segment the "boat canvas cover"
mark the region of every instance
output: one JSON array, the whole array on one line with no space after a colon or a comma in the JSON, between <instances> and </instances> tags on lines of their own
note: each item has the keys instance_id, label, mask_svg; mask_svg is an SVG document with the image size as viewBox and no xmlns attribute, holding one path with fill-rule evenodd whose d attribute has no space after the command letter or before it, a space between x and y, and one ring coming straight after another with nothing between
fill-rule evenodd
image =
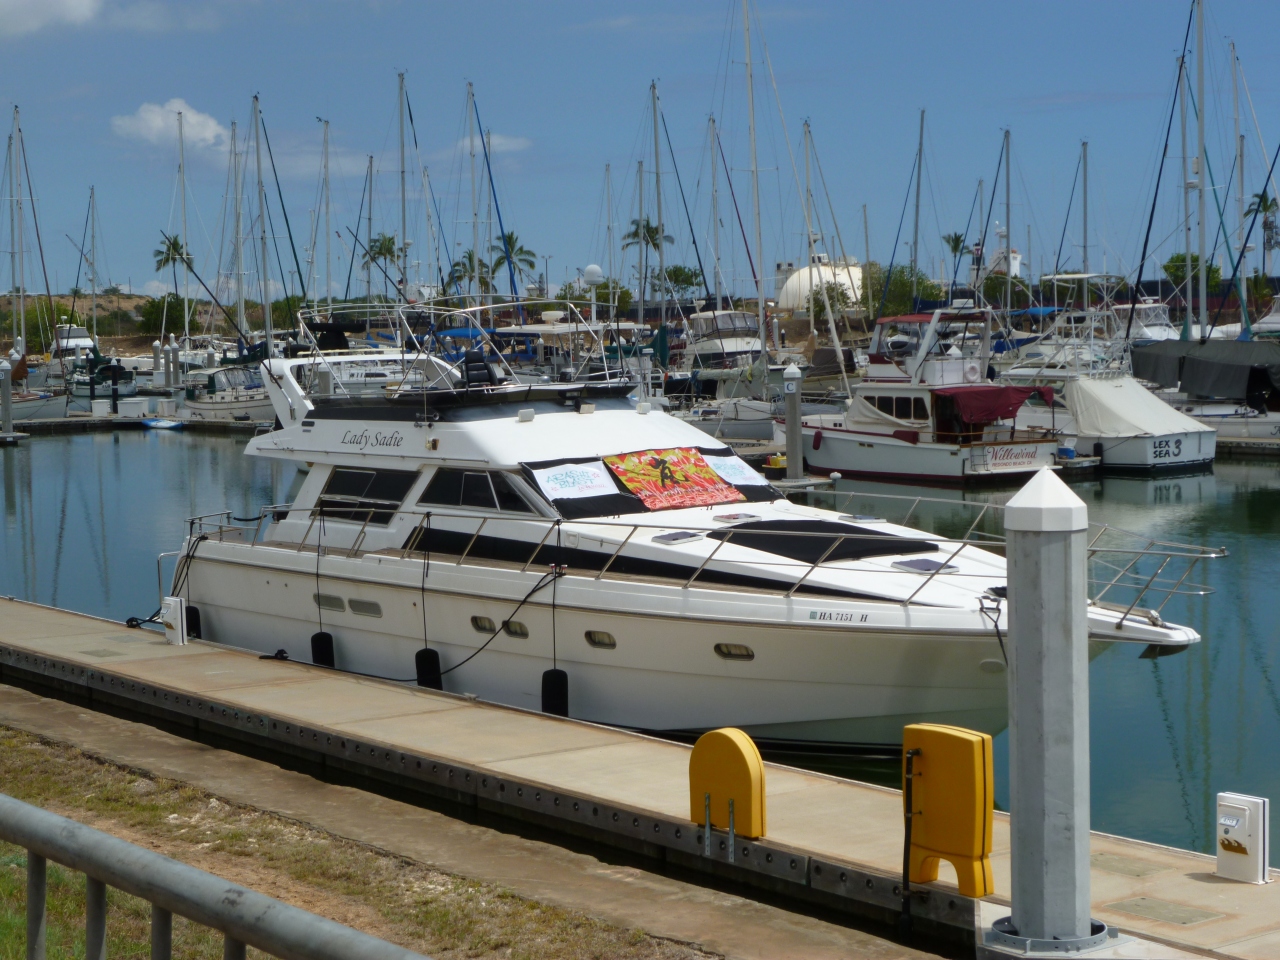
<instances>
[{"instance_id":1,"label":"boat canvas cover","mask_svg":"<svg viewBox=\"0 0 1280 960\"><path fill-rule=\"evenodd\" d=\"M1030 396L1037 393L1050 405L1053 400L1053 387L1042 386L967 385L941 388L932 391L936 395L948 397L952 400L962 420L967 424L988 424L1013 417Z\"/></svg>"},{"instance_id":2,"label":"boat canvas cover","mask_svg":"<svg viewBox=\"0 0 1280 960\"><path fill-rule=\"evenodd\" d=\"M1150 392L1133 378L1128 376L1112 379L1096 379L1084 378L1068 381L1063 398L1076 421L1077 436L1111 438L1210 432L1214 430L1176 410Z\"/></svg>"},{"instance_id":3,"label":"boat canvas cover","mask_svg":"<svg viewBox=\"0 0 1280 960\"><path fill-rule=\"evenodd\" d=\"M1273 388L1280 389L1280 343L1261 341L1210 340L1206 342L1169 340L1132 349L1132 364L1135 375L1165 387L1179 387L1189 396L1242 400L1247 397L1251 371L1257 369L1265 370Z\"/></svg>"},{"instance_id":4,"label":"boat canvas cover","mask_svg":"<svg viewBox=\"0 0 1280 960\"><path fill-rule=\"evenodd\" d=\"M626 488L640 498L647 509L654 510L702 506L742 501L747 498L735 487L723 479L696 448L672 448L645 451L605 457L604 461Z\"/></svg>"}]
</instances>

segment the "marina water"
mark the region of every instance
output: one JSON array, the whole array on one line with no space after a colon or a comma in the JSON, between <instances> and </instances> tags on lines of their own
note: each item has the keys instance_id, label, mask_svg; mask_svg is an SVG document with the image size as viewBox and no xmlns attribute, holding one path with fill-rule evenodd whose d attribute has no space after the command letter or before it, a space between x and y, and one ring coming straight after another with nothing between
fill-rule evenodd
<instances>
[{"instance_id":1,"label":"marina water","mask_svg":"<svg viewBox=\"0 0 1280 960\"><path fill-rule=\"evenodd\" d=\"M1199 565L1191 578L1215 589L1206 597L1174 596L1163 609L1164 618L1195 627L1205 639L1187 651L1156 660L1139 659L1140 645L1116 644L1091 662L1091 688L1093 829L1211 853L1215 795L1224 789L1280 799L1280 463L1224 461L1203 476L1154 479L1105 478L1073 487L1089 506L1090 519L1166 540L1227 547L1230 556ZM263 504L288 502L300 477L292 464L243 456L244 439L168 432L125 431L38 438L0 451L3 515L0 531L0 593L114 619L150 615L157 605L157 554L180 547L187 517L229 510L237 517L255 517ZM912 501L861 500L860 492L1003 503L1014 491L964 492L841 481L840 509L900 519ZM780 760L852 777L896 784L896 762L840 757L774 756ZM941 534L961 534L975 513L956 504L918 506L911 523ZM997 737L997 803L1008 807L1005 735ZM173 565L164 563L165 585Z\"/></svg>"}]
</instances>

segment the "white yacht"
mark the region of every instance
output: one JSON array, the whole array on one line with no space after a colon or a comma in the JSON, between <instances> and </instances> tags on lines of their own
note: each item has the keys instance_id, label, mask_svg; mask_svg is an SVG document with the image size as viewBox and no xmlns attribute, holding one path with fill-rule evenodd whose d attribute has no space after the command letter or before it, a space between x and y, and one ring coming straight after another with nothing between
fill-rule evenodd
<instances>
[{"instance_id":1,"label":"white yacht","mask_svg":"<svg viewBox=\"0 0 1280 960\"><path fill-rule=\"evenodd\" d=\"M453 367L431 355L426 386L377 396L309 395L303 384L318 362L315 358L266 360L264 381L282 427L250 440L246 453L308 466L294 503L265 507L257 524L237 525L227 516L193 519L170 588L188 602L188 633L212 641L592 721L641 730L688 733L733 724L768 742L900 743L902 724L927 719L995 732L1005 727L1005 560L989 550L888 522L792 504L751 468L703 432L627 395L632 383L502 383L490 364L472 361ZM1092 603L1091 638L1180 648L1200 640L1194 629L1165 623L1155 611Z\"/></svg>"}]
</instances>

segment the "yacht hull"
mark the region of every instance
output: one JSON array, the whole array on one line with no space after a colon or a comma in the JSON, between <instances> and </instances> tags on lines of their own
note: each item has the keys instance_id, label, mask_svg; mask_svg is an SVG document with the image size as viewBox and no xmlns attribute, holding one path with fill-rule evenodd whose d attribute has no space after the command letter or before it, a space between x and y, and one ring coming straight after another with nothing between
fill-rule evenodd
<instances>
[{"instance_id":1,"label":"yacht hull","mask_svg":"<svg viewBox=\"0 0 1280 960\"><path fill-rule=\"evenodd\" d=\"M977 443L968 445L912 442L894 437L852 431L826 426L811 426L806 424L803 429L805 461L814 472L824 474L840 471L841 475L908 479L939 483L1015 482L1044 467L1053 465L1057 444L1053 441Z\"/></svg>"},{"instance_id":2,"label":"yacht hull","mask_svg":"<svg viewBox=\"0 0 1280 960\"><path fill-rule=\"evenodd\" d=\"M202 639L269 653L284 649L292 659L311 661L311 636L322 629L333 636L337 668L414 683L414 655L427 643L441 654L445 689L532 710L541 710L541 673L555 665L568 673L570 716L594 722L653 731L696 731L731 725L772 740L870 744L898 743L903 724L927 719L997 733L1006 726L1003 654L993 633L978 622L956 629L965 612L908 610L897 604L740 593L718 589L647 588L570 575L550 586L515 608L546 571L457 566L452 559L432 562L424 577L422 561L384 555L373 559L323 555L318 589L315 553L203 542L186 579L184 595L199 611ZM488 618L495 625L517 619L529 632L524 638L474 628L472 618ZM716 653L717 643L749 647L752 660L726 660ZM615 639L614 648L596 648L585 640L589 630ZM378 605L378 617L350 612L352 599ZM328 608L317 608L317 592Z\"/></svg>"}]
</instances>

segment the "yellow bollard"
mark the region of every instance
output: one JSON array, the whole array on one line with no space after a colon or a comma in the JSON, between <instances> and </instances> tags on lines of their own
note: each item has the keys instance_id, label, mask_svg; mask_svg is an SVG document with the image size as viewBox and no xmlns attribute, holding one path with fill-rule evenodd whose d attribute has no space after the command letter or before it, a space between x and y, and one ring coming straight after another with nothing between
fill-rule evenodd
<instances>
[{"instance_id":1,"label":"yellow bollard","mask_svg":"<svg viewBox=\"0 0 1280 960\"><path fill-rule=\"evenodd\" d=\"M695 744L689 760L690 818L695 823L704 824L709 810L712 827L730 830L730 801L733 802L733 831L738 837L759 838L766 832L764 767L760 754L750 736L735 728L722 728L702 735Z\"/></svg>"},{"instance_id":2,"label":"yellow bollard","mask_svg":"<svg viewBox=\"0 0 1280 960\"><path fill-rule=\"evenodd\" d=\"M939 861L945 859L954 865L961 894L979 898L994 892L990 855L992 843L993 793L992 737L959 727L924 723L904 727L904 760L911 751L912 766L909 865L910 882L932 882L938 878ZM907 795L904 764L904 809Z\"/></svg>"}]
</instances>

